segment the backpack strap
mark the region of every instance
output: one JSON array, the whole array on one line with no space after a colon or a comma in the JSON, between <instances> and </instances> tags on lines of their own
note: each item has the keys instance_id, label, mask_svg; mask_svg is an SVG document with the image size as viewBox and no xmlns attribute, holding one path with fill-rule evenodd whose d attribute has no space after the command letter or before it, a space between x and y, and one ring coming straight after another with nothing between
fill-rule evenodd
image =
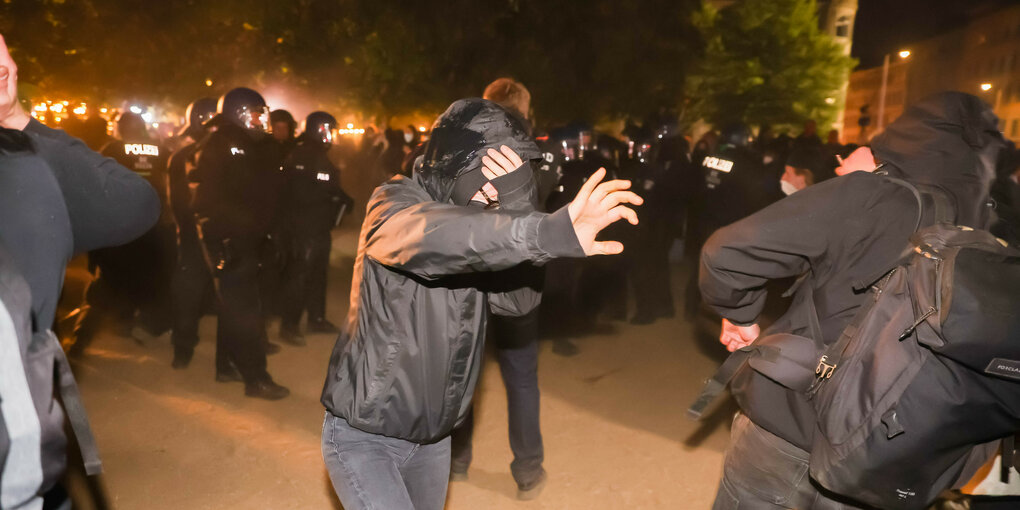
<instances>
[{"instance_id":1,"label":"backpack strap","mask_svg":"<svg viewBox=\"0 0 1020 510\"><path fill-rule=\"evenodd\" d=\"M813 396L825 381L831 378L841 361L849 345L856 335L860 327L880 296L880 292L875 292L871 299L867 300L856 313L852 321L845 327L837 341L827 347L820 358L815 372L816 378L806 392L809 398ZM892 270L874 287L882 289L896 271Z\"/></svg>"},{"instance_id":2,"label":"backpack strap","mask_svg":"<svg viewBox=\"0 0 1020 510\"><path fill-rule=\"evenodd\" d=\"M78 387L66 356L52 331L48 330L44 333L51 339L54 346L57 370L57 381L59 385L59 390L66 414L78 443L87 475L96 475L102 472L101 461L98 454L98 449L82 400Z\"/></svg>"},{"instance_id":3,"label":"backpack strap","mask_svg":"<svg viewBox=\"0 0 1020 510\"><path fill-rule=\"evenodd\" d=\"M779 348L752 344L737 350L730 354L714 375L707 380L703 389L695 401L689 408L687 412L688 417L694 420L700 419L708 406L715 401L743 366L753 357L761 357L772 360L778 358Z\"/></svg>"}]
</instances>

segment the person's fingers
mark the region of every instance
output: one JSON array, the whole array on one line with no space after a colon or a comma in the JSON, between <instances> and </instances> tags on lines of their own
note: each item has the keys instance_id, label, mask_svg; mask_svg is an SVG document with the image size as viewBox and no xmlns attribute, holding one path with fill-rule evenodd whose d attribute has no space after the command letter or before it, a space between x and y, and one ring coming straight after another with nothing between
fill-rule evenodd
<instances>
[{"instance_id":1,"label":"person's fingers","mask_svg":"<svg viewBox=\"0 0 1020 510\"><path fill-rule=\"evenodd\" d=\"M513 170L514 169L521 167L523 163L523 161L517 153L507 146L502 144L500 151L506 156L513 166Z\"/></svg>"},{"instance_id":2,"label":"person's fingers","mask_svg":"<svg viewBox=\"0 0 1020 510\"><path fill-rule=\"evenodd\" d=\"M483 174L487 179L491 180L502 174L499 173L498 165L489 158L487 156L483 156L482 161L483 166L482 169Z\"/></svg>"},{"instance_id":3,"label":"person's fingers","mask_svg":"<svg viewBox=\"0 0 1020 510\"><path fill-rule=\"evenodd\" d=\"M599 184L593 191L591 195L590 200L597 203L601 202L606 196L614 192L629 189L631 185L631 182L626 180L611 180Z\"/></svg>"},{"instance_id":4,"label":"person's fingers","mask_svg":"<svg viewBox=\"0 0 1020 510\"><path fill-rule=\"evenodd\" d=\"M588 179L582 186L576 197L583 200L588 200L588 199L604 177L606 173L605 168L601 168L593 174Z\"/></svg>"},{"instance_id":5,"label":"person's fingers","mask_svg":"<svg viewBox=\"0 0 1020 510\"><path fill-rule=\"evenodd\" d=\"M628 191L614 191L603 198L601 205L604 209L608 210L625 203L636 205L640 205L643 203L643 199L635 193Z\"/></svg>"},{"instance_id":6,"label":"person's fingers","mask_svg":"<svg viewBox=\"0 0 1020 510\"><path fill-rule=\"evenodd\" d=\"M592 253L600 255L615 255L623 252L625 246L621 243L616 241L595 241L592 246Z\"/></svg>"},{"instance_id":7,"label":"person's fingers","mask_svg":"<svg viewBox=\"0 0 1020 510\"><path fill-rule=\"evenodd\" d=\"M488 149L486 153L489 157L499 165L503 171L503 174L510 173L516 168L508 158L500 152L493 149Z\"/></svg>"},{"instance_id":8,"label":"person's fingers","mask_svg":"<svg viewBox=\"0 0 1020 510\"><path fill-rule=\"evenodd\" d=\"M622 218L627 220L632 225L637 225L639 221L637 213L633 210L625 206L619 205L609 211L610 224Z\"/></svg>"}]
</instances>

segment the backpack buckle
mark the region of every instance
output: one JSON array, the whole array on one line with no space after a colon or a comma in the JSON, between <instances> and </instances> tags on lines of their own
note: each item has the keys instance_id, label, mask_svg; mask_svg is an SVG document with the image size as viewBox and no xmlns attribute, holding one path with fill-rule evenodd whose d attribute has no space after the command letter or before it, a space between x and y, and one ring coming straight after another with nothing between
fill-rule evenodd
<instances>
[{"instance_id":1,"label":"backpack buckle","mask_svg":"<svg viewBox=\"0 0 1020 510\"><path fill-rule=\"evenodd\" d=\"M827 379L831 378L834 372L837 367L837 363L829 363L827 355L823 355L820 360L816 368L816 375L821 379Z\"/></svg>"}]
</instances>

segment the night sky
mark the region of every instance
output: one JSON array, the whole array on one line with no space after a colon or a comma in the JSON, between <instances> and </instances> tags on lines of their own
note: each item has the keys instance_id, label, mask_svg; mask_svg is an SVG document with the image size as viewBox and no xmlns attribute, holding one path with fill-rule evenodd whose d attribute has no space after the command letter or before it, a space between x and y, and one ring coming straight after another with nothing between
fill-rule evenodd
<instances>
[{"instance_id":1,"label":"night sky","mask_svg":"<svg viewBox=\"0 0 1020 510\"><path fill-rule=\"evenodd\" d=\"M860 60L860 69L880 65L884 54L898 50L913 41L933 36L963 25L975 10L988 9L1000 5L1015 3L1019 0L859 0L859 9L857 14L852 55Z\"/></svg>"}]
</instances>

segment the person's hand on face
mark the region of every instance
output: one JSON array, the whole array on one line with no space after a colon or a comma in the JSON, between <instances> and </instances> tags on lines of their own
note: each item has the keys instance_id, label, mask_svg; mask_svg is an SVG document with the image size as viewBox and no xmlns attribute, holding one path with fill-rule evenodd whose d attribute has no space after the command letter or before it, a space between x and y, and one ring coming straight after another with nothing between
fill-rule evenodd
<instances>
[{"instance_id":1,"label":"person's hand on face","mask_svg":"<svg viewBox=\"0 0 1020 510\"><path fill-rule=\"evenodd\" d=\"M857 149L845 158L841 158L837 156L840 166L836 168L835 173L839 176L845 175L853 172L860 171L872 172L876 170L878 166L870 147L862 146Z\"/></svg>"},{"instance_id":2,"label":"person's hand on face","mask_svg":"<svg viewBox=\"0 0 1020 510\"><path fill-rule=\"evenodd\" d=\"M756 323L749 326L739 326L732 323L724 318L722 321L722 327L720 337L720 342L731 352L749 345L760 335L760 328Z\"/></svg>"},{"instance_id":3,"label":"person's hand on face","mask_svg":"<svg viewBox=\"0 0 1020 510\"><path fill-rule=\"evenodd\" d=\"M10 54L2 35L0 35L0 127L21 130L29 123L30 118L19 103L17 93L17 67Z\"/></svg>"},{"instance_id":4,"label":"person's hand on face","mask_svg":"<svg viewBox=\"0 0 1020 510\"><path fill-rule=\"evenodd\" d=\"M487 179L491 180L510 173L523 166L523 160L510 148L504 145L497 151L489 148L482 160L482 173ZM471 200L485 204L492 202L498 202L498 193L494 186L490 182L486 182L478 192L473 196Z\"/></svg>"},{"instance_id":5,"label":"person's hand on face","mask_svg":"<svg viewBox=\"0 0 1020 510\"><path fill-rule=\"evenodd\" d=\"M596 237L601 230L620 219L625 219L633 225L638 225L638 217L634 210L621 204L641 205L644 201L640 196L627 190L631 185L630 181L618 180L602 182L607 172L604 168L599 168L584 184L574 199L568 206L568 210L575 234L586 256L606 254L619 254L625 249L622 243L615 241L595 241Z\"/></svg>"}]
</instances>

